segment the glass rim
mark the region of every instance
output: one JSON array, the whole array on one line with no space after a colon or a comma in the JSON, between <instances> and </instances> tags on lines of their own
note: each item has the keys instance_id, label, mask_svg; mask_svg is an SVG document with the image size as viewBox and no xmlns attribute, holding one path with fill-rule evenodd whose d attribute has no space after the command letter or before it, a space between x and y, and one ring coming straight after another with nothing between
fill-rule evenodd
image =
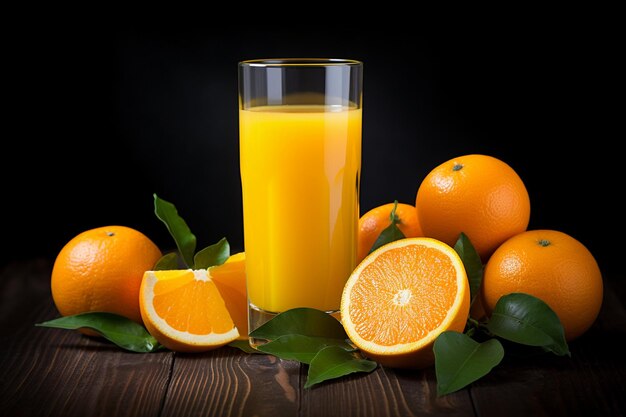
<instances>
[{"instance_id":1,"label":"glass rim","mask_svg":"<svg viewBox=\"0 0 626 417\"><path fill-rule=\"evenodd\" d=\"M325 58L276 58L272 59L255 59L240 61L239 66L260 67L318 67L341 66L361 66L364 64L360 61L351 59Z\"/></svg>"}]
</instances>

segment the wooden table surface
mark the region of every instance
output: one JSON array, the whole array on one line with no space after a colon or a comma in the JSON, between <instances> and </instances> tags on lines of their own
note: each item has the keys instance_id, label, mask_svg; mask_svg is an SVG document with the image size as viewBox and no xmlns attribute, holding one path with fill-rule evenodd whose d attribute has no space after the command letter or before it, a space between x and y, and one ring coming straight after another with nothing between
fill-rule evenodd
<instances>
[{"instance_id":1,"label":"wooden table surface","mask_svg":"<svg viewBox=\"0 0 626 417\"><path fill-rule=\"evenodd\" d=\"M30 262L13 262L0 268L0 371L0 417L35 416L152 416L156 417L213 416L418 416L422 415L461 416L566 416L626 415L626 348L622 341L626 335L626 312L623 301L626 294L626 276L605 277L605 298L601 313L593 328L580 339L570 344L572 359L548 354L507 353L503 362L486 377L463 390L441 398L437 398L434 369L422 371L401 371L380 367L370 374L355 374L305 390L306 366L267 355L250 355L229 347L202 354L182 354L166 351L150 354L129 353L99 339L87 337L73 331L34 327L35 323L59 317L51 299L49 285L51 262L47 260L34 260Z\"/></svg>"}]
</instances>

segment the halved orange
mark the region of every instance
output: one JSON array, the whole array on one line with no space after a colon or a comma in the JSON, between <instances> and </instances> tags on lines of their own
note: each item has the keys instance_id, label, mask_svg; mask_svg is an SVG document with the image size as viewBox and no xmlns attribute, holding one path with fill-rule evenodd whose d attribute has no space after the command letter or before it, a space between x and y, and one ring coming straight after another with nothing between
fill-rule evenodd
<instances>
[{"instance_id":1,"label":"halved orange","mask_svg":"<svg viewBox=\"0 0 626 417\"><path fill-rule=\"evenodd\" d=\"M144 275L140 291L140 307L142 318L149 332L160 343L171 350L185 352L195 352L211 350L222 346L236 339L239 335L223 299L217 287L206 270L192 270L148 271Z\"/></svg>"},{"instance_id":2,"label":"halved orange","mask_svg":"<svg viewBox=\"0 0 626 417\"><path fill-rule=\"evenodd\" d=\"M209 268L208 272L212 279L216 284L230 314L240 334L239 339L244 340L248 340L248 305L246 287L245 262L245 252L240 252L230 256L224 264Z\"/></svg>"},{"instance_id":3,"label":"halved orange","mask_svg":"<svg viewBox=\"0 0 626 417\"><path fill-rule=\"evenodd\" d=\"M423 368L434 364L433 344L438 335L447 330L463 331L468 317L470 302L469 286L465 270L461 260L455 251L445 243L431 238L406 238L384 245L366 257L353 272L347 282L343 292L341 306L341 319L347 334L353 343L364 353L384 366L406 368Z\"/></svg>"}]
</instances>

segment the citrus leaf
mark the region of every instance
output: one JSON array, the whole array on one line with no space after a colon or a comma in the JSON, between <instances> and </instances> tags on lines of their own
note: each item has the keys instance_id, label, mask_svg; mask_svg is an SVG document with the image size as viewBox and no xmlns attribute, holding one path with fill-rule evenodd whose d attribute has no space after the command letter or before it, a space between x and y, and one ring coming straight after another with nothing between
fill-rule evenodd
<instances>
[{"instance_id":1,"label":"citrus leaf","mask_svg":"<svg viewBox=\"0 0 626 417\"><path fill-rule=\"evenodd\" d=\"M175 252L171 252L167 254L162 256L157 262L154 267L154 270L174 270L178 269L178 254Z\"/></svg>"},{"instance_id":2,"label":"citrus leaf","mask_svg":"<svg viewBox=\"0 0 626 417\"><path fill-rule=\"evenodd\" d=\"M513 293L504 296L499 299L487 324L487 328L492 334L517 343L533 346L539 346L560 356L566 355L571 356L564 334L564 330L556 313L543 301L531 295L522 293Z\"/></svg>"},{"instance_id":3,"label":"citrus leaf","mask_svg":"<svg viewBox=\"0 0 626 417\"><path fill-rule=\"evenodd\" d=\"M279 337L265 344L258 346L258 350L265 352L286 360L295 360L303 363L310 364L312 360L321 349L330 346L338 346L344 349L352 351L354 350L351 345L347 343L345 339L333 339L318 337L311 337L298 334L290 334Z\"/></svg>"},{"instance_id":4,"label":"citrus leaf","mask_svg":"<svg viewBox=\"0 0 626 417\"><path fill-rule=\"evenodd\" d=\"M483 277L484 268L480 257L476 251L469 238L463 233L461 233L454 247L454 249L460 257L465 268L469 283L471 304L473 304L479 292Z\"/></svg>"},{"instance_id":5,"label":"citrus leaf","mask_svg":"<svg viewBox=\"0 0 626 417\"><path fill-rule=\"evenodd\" d=\"M329 346L320 350L313 358L310 362L307 379L304 388L309 388L318 383L350 374L356 372L370 372L377 368L377 363L369 360L357 358L355 354L348 351L338 346Z\"/></svg>"},{"instance_id":6,"label":"citrus leaf","mask_svg":"<svg viewBox=\"0 0 626 417\"><path fill-rule=\"evenodd\" d=\"M249 342L246 340L236 340L229 343L228 346L230 346L234 348L236 348L246 353L253 354L261 354L265 353L250 346Z\"/></svg>"},{"instance_id":7,"label":"citrus leaf","mask_svg":"<svg viewBox=\"0 0 626 417\"><path fill-rule=\"evenodd\" d=\"M223 238L215 244L209 246L196 253L194 257L194 269L207 269L212 266L222 265L230 257L230 247L226 238Z\"/></svg>"},{"instance_id":8,"label":"citrus leaf","mask_svg":"<svg viewBox=\"0 0 626 417\"><path fill-rule=\"evenodd\" d=\"M98 332L104 337L118 346L127 350L140 353L147 353L157 351L163 347L151 336L143 326L125 317L116 314L103 312L89 312L70 316L63 317L41 323L35 324L36 326L74 330L81 328L89 328Z\"/></svg>"},{"instance_id":9,"label":"citrus leaf","mask_svg":"<svg viewBox=\"0 0 626 417\"><path fill-rule=\"evenodd\" d=\"M496 339L491 339L482 343L478 343L465 334L452 331L447 331L439 335L434 344L435 363L437 383L437 392L439 396L451 393L461 389L489 373L491 369L500 363L504 355L504 350L500 342Z\"/></svg>"},{"instance_id":10,"label":"citrus leaf","mask_svg":"<svg viewBox=\"0 0 626 417\"><path fill-rule=\"evenodd\" d=\"M388 243L401 239L405 238L405 235L400 230L397 226L399 219L396 212L398 201L394 200L394 206L390 213L390 218L391 224L380 233L369 252L371 253L380 247Z\"/></svg>"},{"instance_id":11,"label":"citrus leaf","mask_svg":"<svg viewBox=\"0 0 626 417\"><path fill-rule=\"evenodd\" d=\"M322 337L332 339L348 339L347 335L341 323L329 314L322 311L310 308L295 308L279 314L250 333L250 337L273 340L285 335L296 334L312 337Z\"/></svg>"},{"instance_id":12,"label":"citrus leaf","mask_svg":"<svg viewBox=\"0 0 626 417\"><path fill-rule=\"evenodd\" d=\"M166 226L174 240L182 257L183 261L188 268L192 268L194 264L193 261L196 245L196 238L182 217L180 217L175 206L171 203L164 200L153 194L154 200L155 214Z\"/></svg>"}]
</instances>

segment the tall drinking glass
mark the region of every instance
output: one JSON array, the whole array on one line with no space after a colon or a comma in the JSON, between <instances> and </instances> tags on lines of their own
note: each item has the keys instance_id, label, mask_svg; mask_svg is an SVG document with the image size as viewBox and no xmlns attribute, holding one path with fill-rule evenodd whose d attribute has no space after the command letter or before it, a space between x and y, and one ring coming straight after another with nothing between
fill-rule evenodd
<instances>
[{"instance_id":1,"label":"tall drinking glass","mask_svg":"<svg viewBox=\"0 0 626 417\"><path fill-rule=\"evenodd\" d=\"M250 332L278 313L297 307L308 307L332 313L339 310L341 294L346 281L355 266L361 160L362 90L362 63L354 60L328 59L274 59L242 61L239 65L240 167L242 186L249 322ZM251 344L256 345L264 341L250 339Z\"/></svg>"}]
</instances>

